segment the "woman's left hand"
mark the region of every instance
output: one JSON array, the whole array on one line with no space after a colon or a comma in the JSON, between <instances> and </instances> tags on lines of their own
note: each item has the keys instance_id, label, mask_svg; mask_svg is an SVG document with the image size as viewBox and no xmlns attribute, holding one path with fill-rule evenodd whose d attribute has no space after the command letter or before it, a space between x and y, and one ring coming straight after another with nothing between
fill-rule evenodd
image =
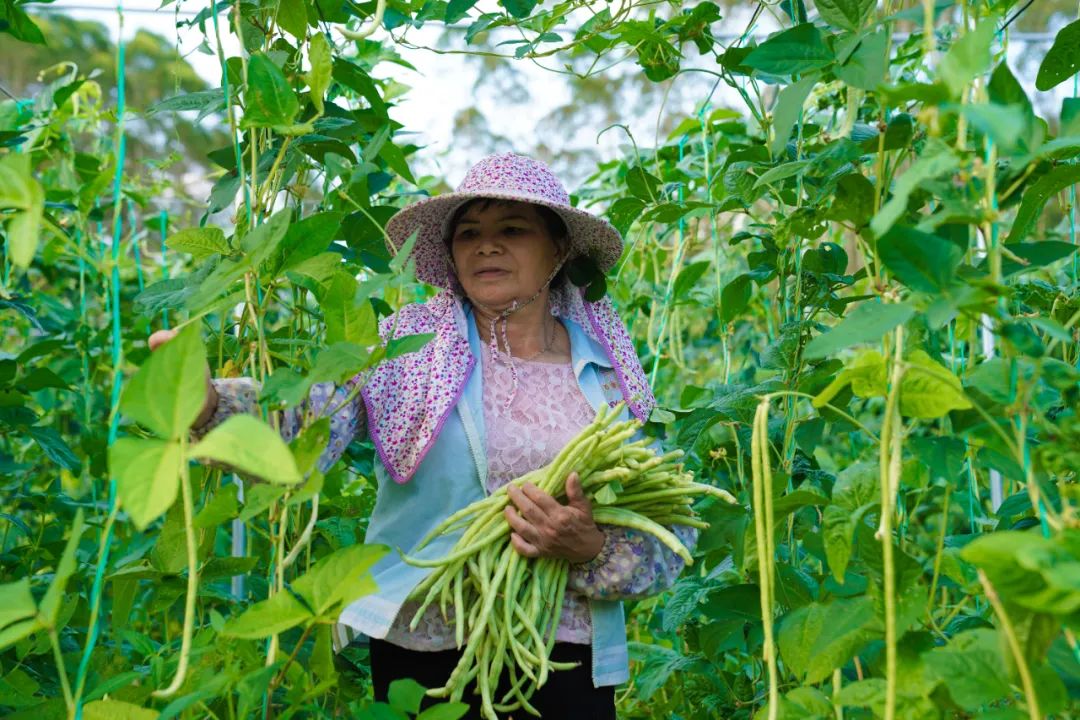
<instances>
[{"instance_id":1,"label":"woman's left hand","mask_svg":"<svg viewBox=\"0 0 1080 720\"><path fill-rule=\"evenodd\" d=\"M577 472L569 474L566 483L568 503L564 505L532 483L526 483L519 488L512 484L506 489L513 506L507 506L505 513L512 530L511 543L517 552L526 557L557 557L576 563L588 562L599 554L605 542L605 535L593 521L591 503L584 493Z\"/></svg>"}]
</instances>

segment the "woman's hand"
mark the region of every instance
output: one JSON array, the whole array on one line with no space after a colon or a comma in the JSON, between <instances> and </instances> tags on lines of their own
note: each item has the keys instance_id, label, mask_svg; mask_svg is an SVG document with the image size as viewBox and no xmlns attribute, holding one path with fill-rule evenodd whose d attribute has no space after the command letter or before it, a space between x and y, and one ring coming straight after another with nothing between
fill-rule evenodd
<instances>
[{"instance_id":1,"label":"woman's hand","mask_svg":"<svg viewBox=\"0 0 1080 720\"><path fill-rule=\"evenodd\" d=\"M212 375L208 363L205 371L206 383L206 399L203 407L192 426L197 428L205 424L216 410L218 403L218 396L211 380ZM148 337L148 344L151 352L174 338L179 332L175 329L156 331Z\"/></svg>"},{"instance_id":2,"label":"woman's hand","mask_svg":"<svg viewBox=\"0 0 1080 720\"><path fill-rule=\"evenodd\" d=\"M566 484L568 503L564 505L532 483L526 483L520 488L511 484L506 491L513 505L506 508L505 513L512 530L511 543L517 552L526 557L557 557L576 563L588 562L599 554L605 542L605 535L593 521L591 503L583 492L578 475L575 471L568 476Z\"/></svg>"}]
</instances>

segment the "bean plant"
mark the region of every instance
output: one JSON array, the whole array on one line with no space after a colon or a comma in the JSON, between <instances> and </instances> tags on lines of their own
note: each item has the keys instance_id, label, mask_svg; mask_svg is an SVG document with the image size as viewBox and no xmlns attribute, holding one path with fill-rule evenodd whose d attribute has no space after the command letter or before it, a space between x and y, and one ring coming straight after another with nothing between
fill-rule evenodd
<instances>
[{"instance_id":1,"label":"bean plant","mask_svg":"<svg viewBox=\"0 0 1080 720\"><path fill-rule=\"evenodd\" d=\"M375 489L372 445L358 436L331 468L317 462L329 439L328 409L307 404L313 383L338 382L351 401L378 362L421 348L427 335L381 340L379 321L433 291L416 282L405 254L387 255L383 226L399 207L450 182L411 172L419 149L389 111L404 88L381 71L408 64L394 49L410 29L439 22L463 37L465 51L509 62L561 59L562 72L601 79L616 63L633 61L651 83L709 79L714 89L650 147L621 124L596 131L623 134L626 146L574 189L574 202L604 215L625 235L627 251L606 277L582 259L568 273L589 299L608 293L624 316L660 403L646 426L704 482L738 499L700 501L703 529L690 567L664 595L627 604L632 679L617 691L622 718L1075 718L1080 712L1080 600L1076 470L1080 465L1080 313L1075 198L1080 176L1080 20L1065 24L1038 63L1034 88L1006 60L1012 24L1028 5L1008 0L759 2L732 37L731 11L717 4L429 1L209 3L191 20L220 62L220 86L126 107L123 45L117 47L116 88L99 85L94 68L67 66L29 97L0 101L0 484L0 710L14 718L460 717L462 704L420 705L424 689L405 679L374 704L363 646L335 653L334 622L342 606L375 589L367 570L387 549L363 543ZM144 114L186 114L225 128L224 146L206 149L216 169L207 195L180 206L176 179L125 159L126 138ZM252 377L261 408L194 438L187 430L203 404L207 361L216 377ZM0 27L10 42L45 43L30 5L8 1ZM145 338L163 326L181 332L151 356ZM1069 96L1047 117L1043 98Z\"/></svg>"}]
</instances>

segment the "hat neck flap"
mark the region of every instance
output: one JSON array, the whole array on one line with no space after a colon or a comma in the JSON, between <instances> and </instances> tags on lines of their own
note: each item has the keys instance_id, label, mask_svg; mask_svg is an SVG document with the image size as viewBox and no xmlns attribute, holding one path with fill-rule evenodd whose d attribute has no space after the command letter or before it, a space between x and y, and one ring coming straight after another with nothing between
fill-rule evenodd
<instances>
[{"instance_id":1,"label":"hat neck flap","mask_svg":"<svg viewBox=\"0 0 1080 720\"><path fill-rule=\"evenodd\" d=\"M430 333L434 336L422 349L383 362L372 372L361 392L366 411L369 432L381 462L396 483L405 483L410 479L431 447L462 394L476 362L465 334L457 322L463 312L462 299L450 290L443 290L426 302L408 305L379 324L384 343L393 337ZM584 301L584 290L564 285L551 291L550 300L552 315L576 322L591 339L600 344L612 365L628 408L638 419L645 421L655 406L656 401L625 326L608 297L596 302Z\"/></svg>"}]
</instances>

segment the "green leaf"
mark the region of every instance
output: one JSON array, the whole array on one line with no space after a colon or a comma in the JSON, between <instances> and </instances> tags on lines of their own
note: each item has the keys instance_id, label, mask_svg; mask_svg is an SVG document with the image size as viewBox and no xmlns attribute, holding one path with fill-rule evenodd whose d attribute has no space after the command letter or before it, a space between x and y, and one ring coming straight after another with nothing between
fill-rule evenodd
<instances>
[{"instance_id":1,"label":"green leaf","mask_svg":"<svg viewBox=\"0 0 1080 720\"><path fill-rule=\"evenodd\" d=\"M228 620L221 632L222 636L248 639L260 639L292 628L314 617L292 593L287 590L250 606L239 615Z\"/></svg>"},{"instance_id":2,"label":"green leaf","mask_svg":"<svg viewBox=\"0 0 1080 720\"><path fill-rule=\"evenodd\" d=\"M673 299L677 301L686 299L691 291L711 265L710 261L700 261L691 264L683 268L679 273L675 281L673 288Z\"/></svg>"},{"instance_id":3,"label":"green leaf","mask_svg":"<svg viewBox=\"0 0 1080 720\"><path fill-rule=\"evenodd\" d=\"M500 0L503 6L512 17L517 18L524 18L529 16L537 4L537 0Z\"/></svg>"},{"instance_id":4,"label":"green leaf","mask_svg":"<svg viewBox=\"0 0 1080 720\"><path fill-rule=\"evenodd\" d=\"M212 499L205 504L195 517L193 523L196 528L203 529L209 529L215 527L236 517L239 509L237 497L234 487L224 484L217 492Z\"/></svg>"},{"instance_id":5,"label":"green leaf","mask_svg":"<svg viewBox=\"0 0 1080 720\"><path fill-rule=\"evenodd\" d=\"M451 25L466 17L470 9L477 4L477 0L450 0L445 10L444 21L447 25Z\"/></svg>"},{"instance_id":6,"label":"green leaf","mask_svg":"<svg viewBox=\"0 0 1080 720\"><path fill-rule=\"evenodd\" d=\"M631 194L643 201L647 202L656 202L659 197L660 180L646 171L642 166L635 166L628 171L625 179L627 187Z\"/></svg>"},{"instance_id":7,"label":"green leaf","mask_svg":"<svg viewBox=\"0 0 1080 720\"><path fill-rule=\"evenodd\" d=\"M351 378L364 369L369 365L370 355L363 347L347 342L337 342L320 351L309 375L310 382L327 382L342 383Z\"/></svg>"},{"instance_id":8,"label":"green leaf","mask_svg":"<svg viewBox=\"0 0 1080 720\"><path fill-rule=\"evenodd\" d=\"M945 687L954 701L966 710L975 711L1006 696L1010 691L1010 685L1001 653L1002 642L995 630L987 628L980 628L956 634L946 645L933 648L922 656L929 678Z\"/></svg>"},{"instance_id":9,"label":"green leaf","mask_svg":"<svg viewBox=\"0 0 1080 720\"><path fill-rule=\"evenodd\" d=\"M290 443L290 449L296 462L299 473L304 476L315 467L316 462L326 448L330 438L330 418L324 416L303 430L301 434ZM296 495L290 499L290 503L295 500Z\"/></svg>"},{"instance_id":10,"label":"green leaf","mask_svg":"<svg viewBox=\"0 0 1080 720\"><path fill-rule=\"evenodd\" d=\"M819 408L825 406L848 384L852 384L852 392L859 397L884 397L887 393L886 363L883 356L874 348L861 353L851 360L832 382L821 391L812 401L814 407Z\"/></svg>"},{"instance_id":11,"label":"green leaf","mask_svg":"<svg viewBox=\"0 0 1080 720\"><path fill-rule=\"evenodd\" d=\"M1043 59L1036 78L1036 88L1041 91L1048 91L1073 76L1080 71L1080 20L1076 20L1060 30L1055 38L1054 43Z\"/></svg>"},{"instance_id":12,"label":"green leaf","mask_svg":"<svg viewBox=\"0 0 1080 720\"><path fill-rule=\"evenodd\" d=\"M246 129L253 127L269 127L291 124L299 111L299 103L293 90L281 70L268 56L261 52L252 54L248 61L248 68L244 115L241 128Z\"/></svg>"},{"instance_id":13,"label":"green leaf","mask_svg":"<svg viewBox=\"0 0 1080 720\"><path fill-rule=\"evenodd\" d=\"M778 645L785 665L808 684L817 683L831 676L833 669L842 666L869 641L880 634L872 600L866 596L847 599L836 599L826 604L814 603L798 609L785 616L779 628Z\"/></svg>"},{"instance_id":14,"label":"green leaf","mask_svg":"<svg viewBox=\"0 0 1080 720\"><path fill-rule=\"evenodd\" d=\"M199 260L214 254L229 255L232 251L226 239L223 231L219 228L210 226L199 228L187 228L176 233L166 240L168 249L186 252L192 255L195 260Z\"/></svg>"},{"instance_id":15,"label":"green leaf","mask_svg":"<svg viewBox=\"0 0 1080 720\"><path fill-rule=\"evenodd\" d=\"M71 530L63 552L55 570L52 581L38 607L38 618L47 628L55 628L59 616L61 603L68 581L77 569L76 551L84 529L83 513L81 508L77 511L71 526Z\"/></svg>"},{"instance_id":16,"label":"green leaf","mask_svg":"<svg viewBox=\"0 0 1080 720\"><path fill-rule=\"evenodd\" d=\"M915 350L905 360L907 367L900 385L900 411L903 416L928 419L941 417L954 409L965 409L973 407L964 393L959 378L942 365L936 362L921 350Z\"/></svg>"},{"instance_id":17,"label":"green leaf","mask_svg":"<svg viewBox=\"0 0 1080 720\"><path fill-rule=\"evenodd\" d=\"M310 99L320 116L324 111L324 96L330 84L332 72L332 60L330 46L324 34L320 32L313 35L309 43L309 58L311 65L311 69L305 76L305 80L308 84L310 89Z\"/></svg>"},{"instance_id":18,"label":"green leaf","mask_svg":"<svg viewBox=\"0 0 1080 720\"><path fill-rule=\"evenodd\" d=\"M330 282L327 290L319 301L327 327L326 338L327 343L335 343L344 341L363 346L367 346L378 342L377 322L370 302L363 300L357 301L358 284L350 274L343 271L336 274Z\"/></svg>"},{"instance_id":19,"label":"green leaf","mask_svg":"<svg viewBox=\"0 0 1080 720\"><path fill-rule=\"evenodd\" d=\"M415 720L458 720L466 715L469 711L469 706L461 702L449 702L437 704L422 711Z\"/></svg>"},{"instance_id":20,"label":"green leaf","mask_svg":"<svg viewBox=\"0 0 1080 720\"><path fill-rule=\"evenodd\" d=\"M951 241L904 226L896 226L877 240L877 256L893 275L901 282L912 289L927 293L940 292L950 285L964 254L963 249Z\"/></svg>"},{"instance_id":21,"label":"green leaf","mask_svg":"<svg viewBox=\"0 0 1080 720\"><path fill-rule=\"evenodd\" d=\"M843 584L845 575L852 552L852 546L854 530L851 514L843 508L830 504L824 509L822 523L822 533L828 566L834 578L838 583Z\"/></svg>"},{"instance_id":22,"label":"green leaf","mask_svg":"<svg viewBox=\"0 0 1080 720\"><path fill-rule=\"evenodd\" d=\"M1006 244L1020 243L1035 226L1047 202L1057 193L1075 184L1080 183L1080 164L1062 164L1054 167L1027 188L1013 222L1012 227L1006 240Z\"/></svg>"},{"instance_id":23,"label":"green leaf","mask_svg":"<svg viewBox=\"0 0 1080 720\"><path fill-rule=\"evenodd\" d=\"M926 144L920 157L911 164L907 169L894 183L892 195L873 218L869 226L876 237L881 237L899 220L907 209L908 201L912 194L923 182L935 179L946 173L956 170L960 165L959 160L951 148L935 138L931 138Z\"/></svg>"},{"instance_id":24,"label":"green leaf","mask_svg":"<svg viewBox=\"0 0 1080 720\"><path fill-rule=\"evenodd\" d=\"M646 205L643 201L635 197L633 198L621 198L615 201L609 208L607 212L608 217L613 226L618 230L621 235L626 236L634 220L640 216Z\"/></svg>"},{"instance_id":25,"label":"green leaf","mask_svg":"<svg viewBox=\"0 0 1080 720\"><path fill-rule=\"evenodd\" d=\"M291 211L287 209L279 211L242 237L240 244L245 255L243 264L246 268L255 270L277 251L287 232L290 225Z\"/></svg>"},{"instance_id":26,"label":"green leaf","mask_svg":"<svg viewBox=\"0 0 1080 720\"><path fill-rule=\"evenodd\" d=\"M34 44L47 45L44 35L41 30L32 20L29 15L16 4L15 0L4 0L3 4L0 4L0 32L5 32L22 41Z\"/></svg>"},{"instance_id":27,"label":"green leaf","mask_svg":"<svg viewBox=\"0 0 1080 720\"><path fill-rule=\"evenodd\" d=\"M7 218L6 251L13 265L20 268L28 268L35 255L41 235L41 224L44 207L44 192L41 186L32 176L30 155L26 153L12 153L0 158L0 210L12 210L16 212L0 215L0 220Z\"/></svg>"},{"instance_id":28,"label":"green leaf","mask_svg":"<svg viewBox=\"0 0 1080 720\"><path fill-rule=\"evenodd\" d=\"M834 56L826 44L818 28L808 23L803 23L772 36L752 50L742 61L742 65L773 75L783 76L800 75L823 68L834 61Z\"/></svg>"},{"instance_id":29,"label":"green leaf","mask_svg":"<svg viewBox=\"0 0 1080 720\"><path fill-rule=\"evenodd\" d=\"M859 30L863 25L877 4L874 0L815 0L815 4L823 20L837 28L853 31Z\"/></svg>"},{"instance_id":30,"label":"green leaf","mask_svg":"<svg viewBox=\"0 0 1080 720\"><path fill-rule=\"evenodd\" d=\"M813 339L805 348L804 355L805 359L818 359L828 357L839 351L857 344L872 342L879 342L883 335L911 318L915 312L914 307L906 303L863 302L847 313L838 325L827 332Z\"/></svg>"},{"instance_id":31,"label":"green leaf","mask_svg":"<svg viewBox=\"0 0 1080 720\"><path fill-rule=\"evenodd\" d=\"M781 90L778 94L777 101L773 109L772 134L769 147L771 156L775 157L785 148L792 130L801 116L804 103L817 80L817 74L803 78ZM762 184L765 175L756 182L755 187Z\"/></svg>"},{"instance_id":32,"label":"green leaf","mask_svg":"<svg viewBox=\"0 0 1080 720\"><path fill-rule=\"evenodd\" d=\"M938 75L955 97L959 97L965 88L975 78L987 72L991 64L991 46L996 30L997 18L992 16L983 19L972 29L956 40L942 59L938 67Z\"/></svg>"},{"instance_id":33,"label":"green leaf","mask_svg":"<svg viewBox=\"0 0 1080 720\"><path fill-rule=\"evenodd\" d=\"M420 705L427 689L411 678L397 679L390 683L387 698L390 706L399 711L411 714L417 714L420 710Z\"/></svg>"},{"instance_id":34,"label":"green leaf","mask_svg":"<svg viewBox=\"0 0 1080 720\"><path fill-rule=\"evenodd\" d=\"M293 588L304 597L318 614L323 614L340 604L347 605L361 597L378 589L369 574L369 569L390 550L385 545L357 544L340 549L321 559L305 574L293 583Z\"/></svg>"},{"instance_id":35,"label":"green leaf","mask_svg":"<svg viewBox=\"0 0 1080 720\"><path fill-rule=\"evenodd\" d=\"M137 529L142 530L171 507L176 499L179 488L181 465L184 461L179 444L176 440L129 438L119 438L108 450L110 473L116 480L121 507L125 510Z\"/></svg>"},{"instance_id":36,"label":"green leaf","mask_svg":"<svg viewBox=\"0 0 1080 720\"><path fill-rule=\"evenodd\" d=\"M991 103L963 105L960 112L966 117L973 128L993 140L1003 152L1013 152L1028 126L1028 114L1023 107L998 105Z\"/></svg>"},{"instance_id":37,"label":"green leaf","mask_svg":"<svg viewBox=\"0 0 1080 720\"><path fill-rule=\"evenodd\" d=\"M112 699L102 699L88 703L84 708L83 719L88 720L155 720L161 715L158 711L146 708L124 701Z\"/></svg>"},{"instance_id":38,"label":"green leaf","mask_svg":"<svg viewBox=\"0 0 1080 720\"><path fill-rule=\"evenodd\" d=\"M752 277L748 274L742 274L725 285L721 293L721 322L728 323L735 319L746 307L750 300L752 292Z\"/></svg>"},{"instance_id":39,"label":"green leaf","mask_svg":"<svg viewBox=\"0 0 1080 720\"><path fill-rule=\"evenodd\" d=\"M293 268L308 260L326 253L342 224L343 215L339 212L323 212L313 214L294 223L290 224L276 251L276 271L281 272ZM340 254L334 253L337 257L340 264Z\"/></svg>"},{"instance_id":40,"label":"green leaf","mask_svg":"<svg viewBox=\"0 0 1080 720\"><path fill-rule=\"evenodd\" d=\"M8 626L17 621L34 616L37 612L37 605L32 595L29 577L24 577L16 581L0 585L0 629Z\"/></svg>"},{"instance_id":41,"label":"green leaf","mask_svg":"<svg viewBox=\"0 0 1080 720\"><path fill-rule=\"evenodd\" d=\"M385 359L389 360L399 356L419 351L429 343L434 337L434 333L423 333L399 337L390 340L387 344Z\"/></svg>"},{"instance_id":42,"label":"green leaf","mask_svg":"<svg viewBox=\"0 0 1080 720\"><path fill-rule=\"evenodd\" d=\"M276 19L279 26L301 42L306 40L308 25L307 3L303 0L279 0L278 9Z\"/></svg>"},{"instance_id":43,"label":"green leaf","mask_svg":"<svg viewBox=\"0 0 1080 720\"><path fill-rule=\"evenodd\" d=\"M1035 532L1006 530L983 535L966 545L961 552L961 558L983 569L999 594L1015 604L1030 610L1058 615L1070 615L1080 609L1080 559L1070 550L1067 539L1045 538Z\"/></svg>"},{"instance_id":44,"label":"green leaf","mask_svg":"<svg viewBox=\"0 0 1080 720\"><path fill-rule=\"evenodd\" d=\"M186 434L203 407L206 394L206 356L197 325L189 325L170 341L153 352L128 383L121 399L120 408L123 413L165 439L178 438Z\"/></svg>"},{"instance_id":45,"label":"green leaf","mask_svg":"<svg viewBox=\"0 0 1080 720\"><path fill-rule=\"evenodd\" d=\"M836 76L849 86L865 90L873 90L883 81L886 68L888 67L888 34L884 31L878 31L863 38L856 49L846 61L834 69Z\"/></svg>"},{"instance_id":46,"label":"green leaf","mask_svg":"<svg viewBox=\"0 0 1080 720\"><path fill-rule=\"evenodd\" d=\"M189 457L207 459L225 463L244 473L258 477L270 483L283 485L296 484L302 481L292 454L278 433L264 422L251 415L241 414L231 417L208 433L203 439L189 450Z\"/></svg>"}]
</instances>

